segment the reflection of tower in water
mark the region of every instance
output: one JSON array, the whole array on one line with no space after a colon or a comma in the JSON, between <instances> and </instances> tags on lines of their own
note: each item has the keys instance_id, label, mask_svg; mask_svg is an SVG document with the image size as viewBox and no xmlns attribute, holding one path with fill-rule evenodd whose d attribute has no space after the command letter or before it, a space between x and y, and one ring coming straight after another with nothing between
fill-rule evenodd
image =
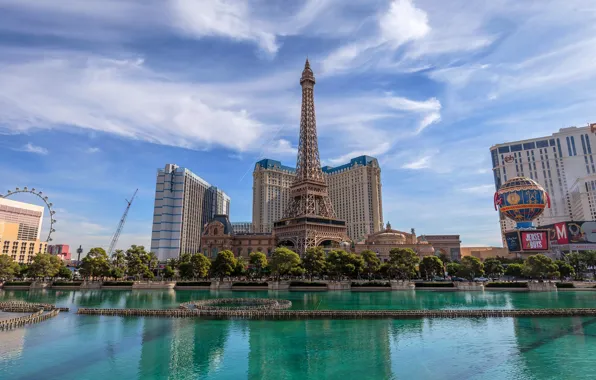
<instances>
[{"instance_id":1,"label":"reflection of tower in water","mask_svg":"<svg viewBox=\"0 0 596 380\"><path fill-rule=\"evenodd\" d=\"M190 378L203 377L215 371L222 360L224 355L224 347L229 335L229 321L221 321L190 319L171 319L145 318L144 320L141 358L139 364L139 378Z\"/></svg>"},{"instance_id":2,"label":"reflection of tower in water","mask_svg":"<svg viewBox=\"0 0 596 380\"><path fill-rule=\"evenodd\" d=\"M391 378L390 341L391 320L303 320L278 322L264 321L250 321L249 326L249 379L260 379L301 378L306 379L344 378L381 379Z\"/></svg>"}]
</instances>

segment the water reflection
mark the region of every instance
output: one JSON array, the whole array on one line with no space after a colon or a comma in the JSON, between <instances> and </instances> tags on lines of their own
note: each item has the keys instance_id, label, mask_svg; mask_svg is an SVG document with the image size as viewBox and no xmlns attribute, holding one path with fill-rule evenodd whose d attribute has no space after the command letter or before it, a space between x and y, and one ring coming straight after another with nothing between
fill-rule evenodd
<instances>
[{"instance_id":1,"label":"water reflection","mask_svg":"<svg viewBox=\"0 0 596 380\"><path fill-rule=\"evenodd\" d=\"M0 378L23 379L53 375L66 379L103 380L107 377L134 379L279 379L396 378L435 379L554 378L580 378L596 367L592 359L596 353L596 318L502 318L383 320L235 321L186 319L83 317L70 312L36 326L15 330L15 336L2 334L0 348ZM295 309L362 309L583 307L593 305L596 295L587 292L549 294L501 292L348 292L278 292L277 297L292 300ZM33 292L21 291L0 291L0 300L16 299L56 303L64 306L157 308L174 307L181 302L215 296L209 291L50 291ZM219 292L219 296L230 297L262 296L269 293Z\"/></svg>"}]
</instances>

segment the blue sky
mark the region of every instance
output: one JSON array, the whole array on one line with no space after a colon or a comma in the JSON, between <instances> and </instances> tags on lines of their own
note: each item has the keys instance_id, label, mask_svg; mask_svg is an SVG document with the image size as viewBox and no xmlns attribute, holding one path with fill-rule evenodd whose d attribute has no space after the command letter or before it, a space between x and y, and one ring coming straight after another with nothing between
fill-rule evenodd
<instances>
[{"instance_id":1,"label":"blue sky","mask_svg":"<svg viewBox=\"0 0 596 380\"><path fill-rule=\"evenodd\" d=\"M465 245L500 245L498 217L492 206L493 182L488 151L492 144L550 134L563 127L594 122L596 33L596 5L592 1L438 0L245 0L0 0L0 191L26 186L44 190L57 210L55 242L87 247L108 245L129 196L140 188L119 245L149 244L156 170L171 162L186 167L232 196L231 217L235 222L251 220L252 168L261 157L273 158L293 166L295 162L300 110L300 74L307 54L317 78L315 95L322 164L340 165L363 153L378 157L382 167L384 219L395 228L429 234L459 233ZM32 198L20 197L15 199L36 203Z\"/></svg>"}]
</instances>

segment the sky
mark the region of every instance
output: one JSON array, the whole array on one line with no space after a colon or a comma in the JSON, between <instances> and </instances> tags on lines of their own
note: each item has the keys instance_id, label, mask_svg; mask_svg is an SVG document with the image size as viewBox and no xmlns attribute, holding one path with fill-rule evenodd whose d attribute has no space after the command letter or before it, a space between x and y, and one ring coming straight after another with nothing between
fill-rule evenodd
<instances>
[{"instance_id":1,"label":"sky","mask_svg":"<svg viewBox=\"0 0 596 380\"><path fill-rule=\"evenodd\" d=\"M501 245L498 216L492 205L494 187L489 150L494 144L549 135L561 128L593 123L596 97L596 5L592 0L541 1L397 0L0 0L0 193L25 185L43 191L54 205L56 223L53 242L85 247L108 246L132 192L139 188L117 247L150 244L156 171L168 162L186 167L231 196L231 221L250 221L252 213L252 171L256 161L268 157L294 167L299 128L301 94L299 79L307 55L316 77L315 96L320 153L323 165L340 165L364 153L378 158L381 165L384 221L401 230L416 229L417 234L460 234L463 246ZM12 199L41 204L31 194Z\"/></svg>"}]
</instances>

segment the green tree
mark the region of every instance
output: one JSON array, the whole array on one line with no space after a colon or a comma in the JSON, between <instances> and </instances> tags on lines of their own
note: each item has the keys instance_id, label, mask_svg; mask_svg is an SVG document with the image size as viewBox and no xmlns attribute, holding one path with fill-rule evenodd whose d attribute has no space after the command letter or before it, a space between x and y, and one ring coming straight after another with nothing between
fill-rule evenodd
<instances>
[{"instance_id":1,"label":"green tree","mask_svg":"<svg viewBox=\"0 0 596 380\"><path fill-rule=\"evenodd\" d=\"M376 253L370 250L365 250L360 254L364 262L364 272L367 276L369 280L379 271L381 266L381 262Z\"/></svg>"},{"instance_id":2,"label":"green tree","mask_svg":"<svg viewBox=\"0 0 596 380\"><path fill-rule=\"evenodd\" d=\"M472 256L467 256L462 258L457 276L465 278L471 281L476 277L484 275L484 266L481 261L477 258Z\"/></svg>"},{"instance_id":3,"label":"green tree","mask_svg":"<svg viewBox=\"0 0 596 380\"><path fill-rule=\"evenodd\" d=\"M17 276L20 278L24 278L28 276L29 270L29 265L25 264L19 264L19 267Z\"/></svg>"},{"instance_id":4,"label":"green tree","mask_svg":"<svg viewBox=\"0 0 596 380\"><path fill-rule=\"evenodd\" d=\"M251 252L249 255L249 264L251 265L251 269L253 274L260 279L262 276L264 270L268 264L267 258L265 254L261 252Z\"/></svg>"},{"instance_id":5,"label":"green tree","mask_svg":"<svg viewBox=\"0 0 596 380\"><path fill-rule=\"evenodd\" d=\"M486 273L486 275L490 277L491 278L497 278L501 277L504 273L504 269L501 263L501 261L495 258L489 258L484 261L484 269Z\"/></svg>"},{"instance_id":6,"label":"green tree","mask_svg":"<svg viewBox=\"0 0 596 380\"><path fill-rule=\"evenodd\" d=\"M422 258L422 259L419 265L419 270L421 275L424 275L425 279L430 279L438 275L443 276L444 267L443 266L443 262L436 256L426 256Z\"/></svg>"},{"instance_id":7,"label":"green tree","mask_svg":"<svg viewBox=\"0 0 596 380\"><path fill-rule=\"evenodd\" d=\"M123 250L116 250L112 255L112 267L118 268L124 271L126 270L127 263L126 259L126 255Z\"/></svg>"},{"instance_id":8,"label":"green tree","mask_svg":"<svg viewBox=\"0 0 596 380\"><path fill-rule=\"evenodd\" d=\"M223 250L218 253L215 259L212 264L212 271L215 276L220 278L220 281L223 281L223 277L230 276L233 274L236 267L237 261L232 252L228 250Z\"/></svg>"},{"instance_id":9,"label":"green tree","mask_svg":"<svg viewBox=\"0 0 596 380\"><path fill-rule=\"evenodd\" d=\"M452 277L457 276L457 274L460 270L461 264L453 262L451 262L446 264L446 270L448 274L448 275Z\"/></svg>"},{"instance_id":10,"label":"green tree","mask_svg":"<svg viewBox=\"0 0 596 380\"><path fill-rule=\"evenodd\" d=\"M233 274L234 276L239 277L245 275L247 271L248 265L244 257L241 256L236 259L236 263Z\"/></svg>"},{"instance_id":11,"label":"green tree","mask_svg":"<svg viewBox=\"0 0 596 380\"><path fill-rule=\"evenodd\" d=\"M270 259L269 266L276 279L279 280L284 275L290 274L294 268L300 264L300 257L294 252L287 248L283 247L279 247L274 250L272 254Z\"/></svg>"},{"instance_id":12,"label":"green tree","mask_svg":"<svg viewBox=\"0 0 596 380\"><path fill-rule=\"evenodd\" d=\"M100 247L96 247L91 249L88 253L82 260L80 270L84 276L89 277L103 277L109 275L110 267L108 256L104 249Z\"/></svg>"},{"instance_id":13,"label":"green tree","mask_svg":"<svg viewBox=\"0 0 596 380\"><path fill-rule=\"evenodd\" d=\"M132 245L126 252L127 272L129 276L133 276L139 279L142 278L148 278L150 279L154 277L152 270L158 265L154 254L146 253L144 246Z\"/></svg>"},{"instance_id":14,"label":"green tree","mask_svg":"<svg viewBox=\"0 0 596 380\"><path fill-rule=\"evenodd\" d=\"M588 269L591 269L593 277L596 281L596 251L592 250L588 250L581 253L581 255Z\"/></svg>"},{"instance_id":15,"label":"green tree","mask_svg":"<svg viewBox=\"0 0 596 380\"><path fill-rule=\"evenodd\" d=\"M342 250L333 250L328 253L326 260L326 266L329 274L334 277L338 280L342 280L343 276L348 276L356 272L356 268L355 261L351 254Z\"/></svg>"},{"instance_id":16,"label":"green tree","mask_svg":"<svg viewBox=\"0 0 596 380\"><path fill-rule=\"evenodd\" d=\"M577 253L570 253L564 256L565 261L573 267L575 274L575 280L579 280L583 279L583 273L586 271L587 267L585 260L585 256L581 254Z\"/></svg>"},{"instance_id":17,"label":"green tree","mask_svg":"<svg viewBox=\"0 0 596 380\"><path fill-rule=\"evenodd\" d=\"M190 263L189 261L190 266L189 277L196 278L204 278L208 277L210 270L212 266L212 263L207 257L200 253L194 255L190 255Z\"/></svg>"},{"instance_id":18,"label":"green tree","mask_svg":"<svg viewBox=\"0 0 596 380\"><path fill-rule=\"evenodd\" d=\"M311 281L312 281L313 276L319 276L323 274L326 268L326 258L324 250L320 247L312 247L307 249L304 255L303 260L303 266Z\"/></svg>"},{"instance_id":19,"label":"green tree","mask_svg":"<svg viewBox=\"0 0 596 380\"><path fill-rule=\"evenodd\" d=\"M558 271L560 275L560 280L562 281L567 277L571 277L575 275L575 273L574 269L571 265L566 262L562 260L556 260L555 263L557 265Z\"/></svg>"},{"instance_id":20,"label":"green tree","mask_svg":"<svg viewBox=\"0 0 596 380\"><path fill-rule=\"evenodd\" d=\"M153 271L157 269L159 262L159 261L155 253L153 252L148 252L145 257L146 264L151 271Z\"/></svg>"},{"instance_id":21,"label":"green tree","mask_svg":"<svg viewBox=\"0 0 596 380\"><path fill-rule=\"evenodd\" d=\"M396 277L400 279L408 280L416 276L417 266L419 264L420 260L415 251L409 248L395 248L390 250L388 265L389 265L388 270L389 274L392 278Z\"/></svg>"},{"instance_id":22,"label":"green tree","mask_svg":"<svg viewBox=\"0 0 596 380\"><path fill-rule=\"evenodd\" d=\"M60 258L56 256L50 254L44 253L39 253L33 257L33 260L29 268L29 275L33 277L53 277L57 275L60 269L63 264Z\"/></svg>"},{"instance_id":23,"label":"green tree","mask_svg":"<svg viewBox=\"0 0 596 380\"><path fill-rule=\"evenodd\" d=\"M118 267L112 267L109 272L109 276L114 278L116 279L120 279L124 277L124 270Z\"/></svg>"},{"instance_id":24,"label":"green tree","mask_svg":"<svg viewBox=\"0 0 596 380\"><path fill-rule=\"evenodd\" d=\"M63 278L68 280L72 279L73 275L73 272L65 266L63 265L61 265L58 272L56 276L57 277Z\"/></svg>"},{"instance_id":25,"label":"green tree","mask_svg":"<svg viewBox=\"0 0 596 380\"><path fill-rule=\"evenodd\" d=\"M550 279L555 277L559 277L558 266L553 262L554 261L547 256L540 254L530 256L525 260L523 272L525 276L542 279L546 278Z\"/></svg>"},{"instance_id":26,"label":"green tree","mask_svg":"<svg viewBox=\"0 0 596 380\"><path fill-rule=\"evenodd\" d=\"M12 259L9 255L3 254L0 257L0 279L11 279L15 276L19 274L20 270L19 264Z\"/></svg>"},{"instance_id":27,"label":"green tree","mask_svg":"<svg viewBox=\"0 0 596 380\"><path fill-rule=\"evenodd\" d=\"M519 278L523 276L523 264L515 263L511 263L513 264L508 264L507 268L505 270L505 275L514 277L515 279Z\"/></svg>"},{"instance_id":28,"label":"green tree","mask_svg":"<svg viewBox=\"0 0 596 380\"><path fill-rule=\"evenodd\" d=\"M164 268L163 273L163 277L167 279L171 279L174 278L175 274L175 271L171 265L166 265Z\"/></svg>"}]
</instances>

